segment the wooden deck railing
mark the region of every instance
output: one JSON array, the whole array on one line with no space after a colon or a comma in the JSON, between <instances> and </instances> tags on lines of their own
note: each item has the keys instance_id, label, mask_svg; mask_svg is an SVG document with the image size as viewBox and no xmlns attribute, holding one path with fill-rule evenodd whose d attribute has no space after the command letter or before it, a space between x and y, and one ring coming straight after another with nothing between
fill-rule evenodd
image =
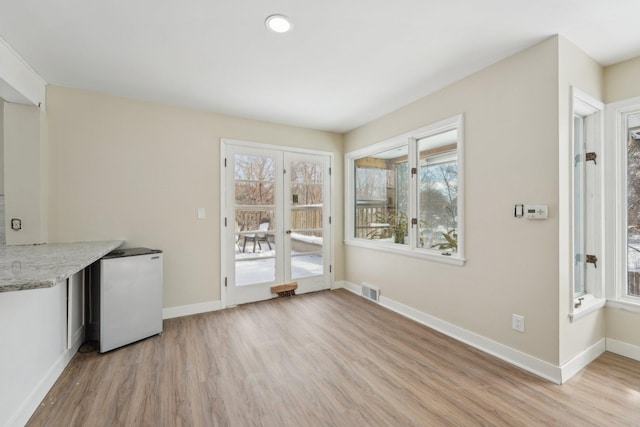
<instances>
[{"instance_id":1,"label":"wooden deck railing","mask_svg":"<svg viewBox=\"0 0 640 427\"><path fill-rule=\"evenodd\" d=\"M628 271L627 294L633 296L640 296L640 271Z\"/></svg>"},{"instance_id":2,"label":"wooden deck railing","mask_svg":"<svg viewBox=\"0 0 640 427\"><path fill-rule=\"evenodd\" d=\"M355 214L355 238L368 238L372 232L379 228L371 225L378 223L381 217L380 215L387 210L387 205L386 201L369 201L365 202L358 202Z\"/></svg>"},{"instance_id":3,"label":"wooden deck railing","mask_svg":"<svg viewBox=\"0 0 640 427\"><path fill-rule=\"evenodd\" d=\"M368 201L366 202L358 202L355 214L355 237L360 238L367 238L377 227L371 225L379 222L381 213L387 210L387 201ZM296 230L315 229L322 229L322 205L314 205L310 206L298 206L291 210L291 228ZM241 230L256 230L264 219L269 219L273 212L270 210L247 210L245 211L240 211L237 221ZM313 232L302 232L300 234L313 235Z\"/></svg>"}]
</instances>

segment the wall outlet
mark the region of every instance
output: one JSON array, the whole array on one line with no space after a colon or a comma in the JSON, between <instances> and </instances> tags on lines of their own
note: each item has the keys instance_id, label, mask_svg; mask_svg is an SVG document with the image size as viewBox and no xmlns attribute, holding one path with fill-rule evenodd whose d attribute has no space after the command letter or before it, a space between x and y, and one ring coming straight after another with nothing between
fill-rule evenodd
<instances>
[{"instance_id":1,"label":"wall outlet","mask_svg":"<svg viewBox=\"0 0 640 427\"><path fill-rule=\"evenodd\" d=\"M22 229L21 219L17 218L12 218L10 222L11 224L11 229L17 231L18 231Z\"/></svg>"},{"instance_id":2,"label":"wall outlet","mask_svg":"<svg viewBox=\"0 0 640 427\"><path fill-rule=\"evenodd\" d=\"M512 314L512 328L520 332L524 332L525 328L525 320L524 316L515 314Z\"/></svg>"}]
</instances>

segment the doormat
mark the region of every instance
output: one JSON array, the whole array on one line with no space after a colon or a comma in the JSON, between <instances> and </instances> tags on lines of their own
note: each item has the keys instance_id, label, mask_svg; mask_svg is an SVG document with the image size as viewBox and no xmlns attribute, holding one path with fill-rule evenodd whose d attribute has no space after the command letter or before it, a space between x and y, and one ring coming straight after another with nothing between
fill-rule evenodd
<instances>
[{"instance_id":1,"label":"doormat","mask_svg":"<svg viewBox=\"0 0 640 427\"><path fill-rule=\"evenodd\" d=\"M285 284L270 287L272 293L277 293L279 297L290 297L295 296L295 291L298 286L297 282L293 282Z\"/></svg>"}]
</instances>

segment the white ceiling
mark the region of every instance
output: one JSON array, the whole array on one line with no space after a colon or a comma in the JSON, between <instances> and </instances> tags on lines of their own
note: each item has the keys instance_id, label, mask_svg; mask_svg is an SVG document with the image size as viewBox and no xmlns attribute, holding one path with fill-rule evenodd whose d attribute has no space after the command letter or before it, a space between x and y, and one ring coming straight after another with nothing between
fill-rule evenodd
<instances>
[{"instance_id":1,"label":"white ceiling","mask_svg":"<svg viewBox=\"0 0 640 427\"><path fill-rule=\"evenodd\" d=\"M321 1L299 0L117 0L105 1L69 0L0 0L0 36L49 84L93 90L121 96L280 123L339 132L347 131L396 109L557 33L572 41L604 66L640 55L640 0L325 0ZM294 22L294 31L284 35L272 33L263 26L266 16L276 13L287 14Z\"/></svg>"}]
</instances>

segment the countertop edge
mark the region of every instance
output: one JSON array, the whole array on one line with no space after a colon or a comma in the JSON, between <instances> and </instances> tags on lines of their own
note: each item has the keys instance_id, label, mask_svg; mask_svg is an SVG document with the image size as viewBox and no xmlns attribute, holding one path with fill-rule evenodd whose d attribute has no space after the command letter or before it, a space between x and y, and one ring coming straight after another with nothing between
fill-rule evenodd
<instances>
[{"instance_id":1,"label":"countertop edge","mask_svg":"<svg viewBox=\"0 0 640 427\"><path fill-rule=\"evenodd\" d=\"M108 253L124 244L125 240L115 240L111 241L92 241L78 242L60 243L44 244L47 245L65 246L72 247L73 245L88 244L86 243L104 244L105 246L99 250L93 253L87 258L78 259L76 264L70 269L58 274L52 273L53 277L45 277L39 280L27 281L23 283L0 285L0 293L18 291L38 289L51 288L62 282L93 263Z\"/></svg>"}]
</instances>

